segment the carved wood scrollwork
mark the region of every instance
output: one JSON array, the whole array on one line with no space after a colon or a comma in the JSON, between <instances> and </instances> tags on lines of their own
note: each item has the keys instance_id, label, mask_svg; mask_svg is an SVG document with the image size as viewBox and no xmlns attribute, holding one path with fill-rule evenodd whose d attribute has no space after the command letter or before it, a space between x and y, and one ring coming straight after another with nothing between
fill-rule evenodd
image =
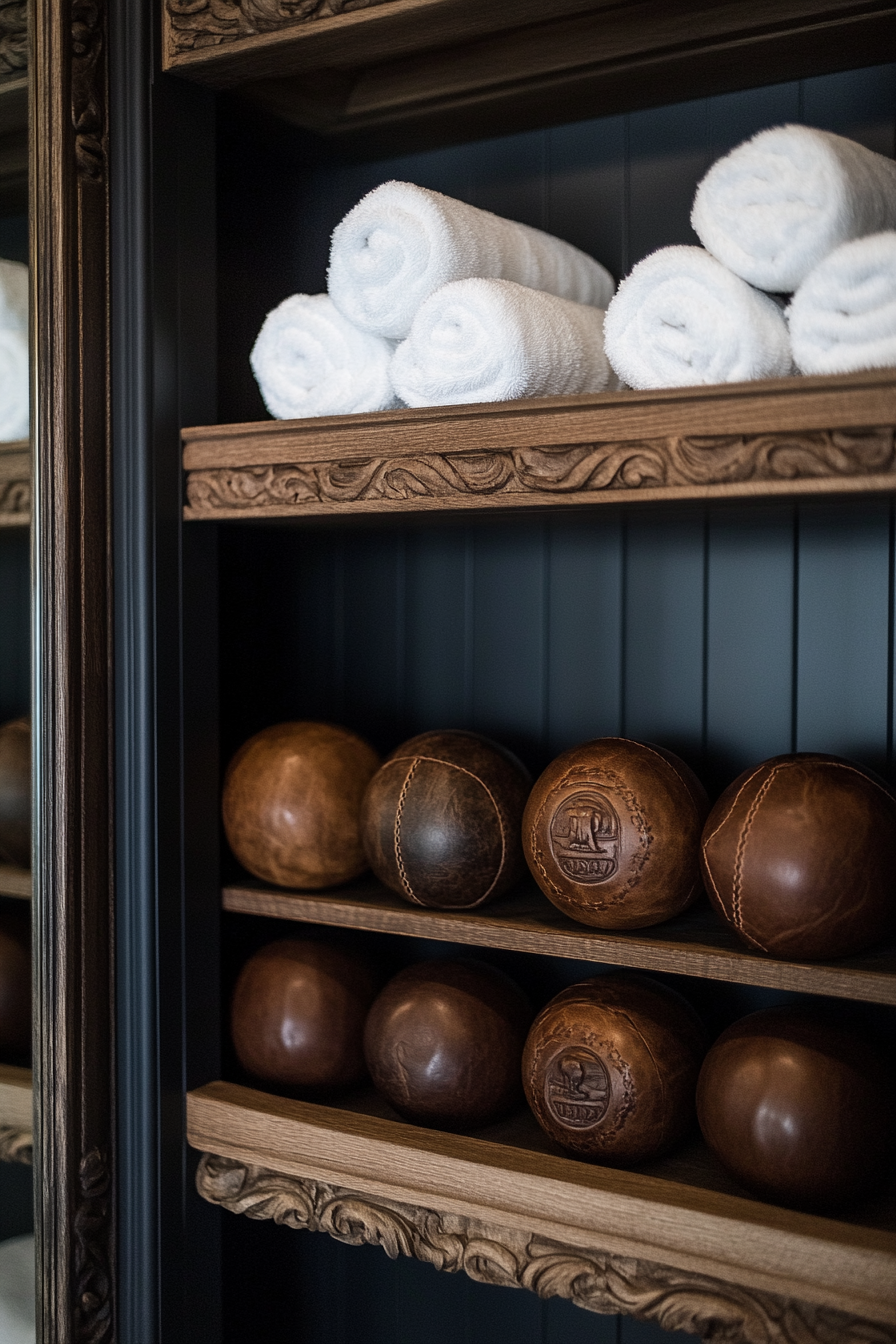
<instances>
[{"instance_id":1,"label":"carved wood scrollwork","mask_svg":"<svg viewBox=\"0 0 896 1344\"><path fill-rule=\"evenodd\" d=\"M19 75L27 68L28 54L27 9L27 0L0 0L0 83L6 78Z\"/></svg>"},{"instance_id":2,"label":"carved wood scrollwork","mask_svg":"<svg viewBox=\"0 0 896 1344\"><path fill-rule=\"evenodd\" d=\"M79 175L99 182L105 177L106 163L104 84L105 80L104 51L105 11L103 0L74 0L72 12L72 117L76 135L76 158Z\"/></svg>"},{"instance_id":3,"label":"carved wood scrollwork","mask_svg":"<svg viewBox=\"0 0 896 1344\"><path fill-rule=\"evenodd\" d=\"M236 3L231 0L167 0L170 56L206 47L223 45L241 38L291 27L388 2L388 0L240 0Z\"/></svg>"},{"instance_id":4,"label":"carved wood scrollwork","mask_svg":"<svg viewBox=\"0 0 896 1344\"><path fill-rule=\"evenodd\" d=\"M412 1256L447 1272L463 1271L478 1282L527 1289L544 1298L560 1296L589 1311L630 1315L655 1322L667 1330L685 1331L721 1344L893 1344L896 1335L882 1327L830 1309L743 1288L710 1277L599 1250L586 1251L460 1215L434 1211L366 1195L205 1153L197 1169L196 1184L201 1197L234 1213L274 1221L296 1229L325 1232L343 1243L379 1245L391 1257Z\"/></svg>"},{"instance_id":5,"label":"carved wood scrollwork","mask_svg":"<svg viewBox=\"0 0 896 1344\"><path fill-rule=\"evenodd\" d=\"M6 1126L0 1125L0 1161L21 1163L31 1166L33 1158L33 1139L31 1129L13 1126Z\"/></svg>"},{"instance_id":6,"label":"carved wood scrollwork","mask_svg":"<svg viewBox=\"0 0 896 1344\"><path fill-rule=\"evenodd\" d=\"M80 1197L74 1216L75 1271L75 1327L76 1339L84 1344L102 1344L110 1338L111 1322L110 1268L106 1248L109 1232L109 1198L111 1183L107 1157L95 1148L82 1158L79 1168Z\"/></svg>"},{"instance_id":7,"label":"carved wood scrollwork","mask_svg":"<svg viewBox=\"0 0 896 1344\"><path fill-rule=\"evenodd\" d=\"M376 458L353 461L197 470L187 476L188 504L198 512L283 506L321 506L383 500L452 499L541 494L546 497L650 488L720 485L819 478L850 478L896 472L896 445L891 427L861 431L827 431L749 436L670 438L641 441Z\"/></svg>"},{"instance_id":8,"label":"carved wood scrollwork","mask_svg":"<svg viewBox=\"0 0 896 1344\"><path fill-rule=\"evenodd\" d=\"M15 479L4 481L0 479L0 525L27 523L30 517L32 504L32 491L30 479Z\"/></svg>"}]
</instances>

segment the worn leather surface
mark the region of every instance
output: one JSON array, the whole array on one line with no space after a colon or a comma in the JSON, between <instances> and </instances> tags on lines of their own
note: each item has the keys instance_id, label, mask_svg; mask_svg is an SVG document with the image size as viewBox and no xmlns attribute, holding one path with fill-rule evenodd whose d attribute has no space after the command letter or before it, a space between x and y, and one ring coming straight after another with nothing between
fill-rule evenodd
<instances>
[{"instance_id":1,"label":"worn leather surface","mask_svg":"<svg viewBox=\"0 0 896 1344\"><path fill-rule=\"evenodd\" d=\"M798 1006L762 1010L738 1021L723 1034L708 1053L698 1083L697 1102L700 1124L707 1142L728 1170L744 1185L777 1202L812 1208L834 1208L866 1192L875 1182L892 1141L896 1099L892 1070L880 1053L856 1031L835 1021L834 1011Z\"/></svg>"},{"instance_id":2,"label":"worn leather surface","mask_svg":"<svg viewBox=\"0 0 896 1344\"><path fill-rule=\"evenodd\" d=\"M31 751L30 722L26 717L9 721L0 727L0 861L29 868L31 853Z\"/></svg>"},{"instance_id":3,"label":"worn leather surface","mask_svg":"<svg viewBox=\"0 0 896 1344\"><path fill-rule=\"evenodd\" d=\"M440 908L467 908L479 905L507 890L525 871L520 838L521 818L532 780L517 758L487 737L459 731L437 731L421 734L395 749L369 784L362 806L362 840L370 866L383 883L413 903Z\"/></svg>"},{"instance_id":4,"label":"worn leather surface","mask_svg":"<svg viewBox=\"0 0 896 1344\"><path fill-rule=\"evenodd\" d=\"M533 1010L515 981L487 964L471 959L420 962L403 970L388 983L372 1006L365 1029L365 1054L373 1083L399 1113L417 1122L449 1128L473 1128L498 1118L521 1104L520 1058Z\"/></svg>"},{"instance_id":5,"label":"worn leather surface","mask_svg":"<svg viewBox=\"0 0 896 1344\"><path fill-rule=\"evenodd\" d=\"M603 929L647 927L676 915L693 902L701 892L698 861L701 830L709 805L705 790L688 766L671 752L653 745L620 738L601 738L578 746L558 756L536 781L523 816L523 845L531 873L549 899L573 919Z\"/></svg>"},{"instance_id":6,"label":"worn leather surface","mask_svg":"<svg viewBox=\"0 0 896 1344\"><path fill-rule=\"evenodd\" d=\"M842 758L821 754L801 753L775 757L742 774L721 796L707 820L702 841L702 861L707 890L714 905L749 947L780 957L811 960L849 955L887 936L896 923L896 797L874 774Z\"/></svg>"},{"instance_id":7,"label":"worn leather surface","mask_svg":"<svg viewBox=\"0 0 896 1344\"><path fill-rule=\"evenodd\" d=\"M246 962L238 979L232 1003L231 1028L237 1055L244 1068L261 1079L292 1086L325 1089L350 1085L364 1077L363 1032L366 1015L382 981L370 959L350 949L310 940L284 939L266 945Z\"/></svg>"},{"instance_id":8,"label":"worn leather surface","mask_svg":"<svg viewBox=\"0 0 896 1344\"><path fill-rule=\"evenodd\" d=\"M368 742L343 727L310 721L280 723L264 730L245 742L228 765L224 785L222 810L226 837L237 859L255 876L278 885L303 889L325 888L353 879L367 868L360 837L359 816L363 792L381 761Z\"/></svg>"},{"instance_id":9,"label":"worn leather surface","mask_svg":"<svg viewBox=\"0 0 896 1344\"><path fill-rule=\"evenodd\" d=\"M27 1051L31 1042L31 963L28 918L11 913L5 913L0 916L0 1049L14 1052Z\"/></svg>"},{"instance_id":10,"label":"worn leather surface","mask_svg":"<svg viewBox=\"0 0 896 1344\"><path fill-rule=\"evenodd\" d=\"M703 1028L693 1009L680 995L648 977L615 974L588 979L564 990L543 1009L531 1028L523 1053L523 1079L527 1100L538 1122L550 1137L578 1156L613 1164L635 1164L675 1146L693 1124L695 1087L706 1044Z\"/></svg>"}]
</instances>

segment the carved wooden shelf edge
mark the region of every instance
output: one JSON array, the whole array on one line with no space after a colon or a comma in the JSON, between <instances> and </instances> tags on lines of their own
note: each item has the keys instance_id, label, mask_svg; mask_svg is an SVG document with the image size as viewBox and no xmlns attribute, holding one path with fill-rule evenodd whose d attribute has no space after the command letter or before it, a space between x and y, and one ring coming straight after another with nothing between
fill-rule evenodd
<instances>
[{"instance_id":1,"label":"carved wooden shelf edge","mask_svg":"<svg viewBox=\"0 0 896 1344\"><path fill-rule=\"evenodd\" d=\"M28 1165L32 1165L33 1147L33 1137L31 1127L0 1125L0 1161L20 1163Z\"/></svg>"},{"instance_id":2,"label":"carved wooden shelf edge","mask_svg":"<svg viewBox=\"0 0 896 1344\"><path fill-rule=\"evenodd\" d=\"M886 1344L896 1340L896 1332L835 1310L729 1284L712 1277L595 1249L590 1252L495 1224L369 1195L203 1152L196 1174L197 1191L208 1202L255 1219L270 1219L295 1229L324 1232L348 1245L378 1245L393 1259L400 1255L414 1257L445 1272L463 1271L476 1281L494 1285L528 1289L543 1298L560 1296L587 1310L602 1313L622 1313L654 1322L669 1331L682 1331L729 1344Z\"/></svg>"}]
</instances>

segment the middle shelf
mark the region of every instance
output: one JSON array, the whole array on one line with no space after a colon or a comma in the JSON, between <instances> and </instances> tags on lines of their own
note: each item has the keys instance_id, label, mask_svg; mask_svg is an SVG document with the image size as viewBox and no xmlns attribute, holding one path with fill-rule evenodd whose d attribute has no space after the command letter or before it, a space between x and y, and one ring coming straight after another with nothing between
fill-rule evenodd
<instances>
[{"instance_id":1,"label":"middle shelf","mask_svg":"<svg viewBox=\"0 0 896 1344\"><path fill-rule=\"evenodd\" d=\"M645 929L616 933L578 925L555 908L528 882L507 896L477 910L441 910L412 906L372 879L331 891L297 892L269 887L249 880L226 885L221 892L224 910L312 924L333 926L573 959L764 987L896 1006L896 947L882 947L835 962L813 963L777 960L748 951L704 903L667 922Z\"/></svg>"}]
</instances>

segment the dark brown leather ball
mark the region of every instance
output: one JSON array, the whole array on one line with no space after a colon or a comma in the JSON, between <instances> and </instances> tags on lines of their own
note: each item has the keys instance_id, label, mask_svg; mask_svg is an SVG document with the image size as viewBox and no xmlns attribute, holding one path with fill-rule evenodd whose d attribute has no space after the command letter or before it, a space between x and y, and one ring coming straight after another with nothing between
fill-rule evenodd
<instances>
[{"instance_id":1,"label":"dark brown leather ball","mask_svg":"<svg viewBox=\"0 0 896 1344\"><path fill-rule=\"evenodd\" d=\"M0 916L0 1050L17 1052L29 1049L31 1036L31 958L27 919L5 914Z\"/></svg>"},{"instance_id":2,"label":"dark brown leather ball","mask_svg":"<svg viewBox=\"0 0 896 1344\"><path fill-rule=\"evenodd\" d=\"M399 1113L416 1122L451 1128L473 1128L494 1120L521 1104L520 1058L532 1012L529 1003L513 980L485 963L465 959L427 961L405 968L386 985L371 1008L364 1032L365 1056L374 1085Z\"/></svg>"},{"instance_id":3,"label":"dark brown leather ball","mask_svg":"<svg viewBox=\"0 0 896 1344\"><path fill-rule=\"evenodd\" d=\"M702 1026L691 1007L680 995L647 977L615 974L588 979L561 992L542 1010L531 1028L523 1053L523 1079L527 1100L538 1122L551 1138L578 1156L610 1164L633 1164L649 1159L676 1145L693 1123L695 1087L706 1042Z\"/></svg>"},{"instance_id":4,"label":"dark brown leather ball","mask_svg":"<svg viewBox=\"0 0 896 1344\"><path fill-rule=\"evenodd\" d=\"M380 764L378 755L366 741L347 729L326 723L302 721L277 724L258 733L241 747L228 766L223 791L223 819L227 839L237 859L255 876L278 885L303 889L327 888L357 877L367 866L360 841L359 814L365 788Z\"/></svg>"},{"instance_id":5,"label":"dark brown leather ball","mask_svg":"<svg viewBox=\"0 0 896 1344\"><path fill-rule=\"evenodd\" d=\"M28 718L20 718L0 725L0 862L26 867L30 867L31 845L31 745L30 722Z\"/></svg>"},{"instance_id":6,"label":"dark brown leather ball","mask_svg":"<svg viewBox=\"0 0 896 1344\"><path fill-rule=\"evenodd\" d=\"M809 1208L833 1206L860 1195L874 1183L891 1142L896 1111L893 1075L883 1057L857 1031L838 1025L829 1012L798 1006L758 1011L732 1025L718 1040L706 1056L698 1084L697 1103L700 1124L707 1143L733 1175L746 1186L775 1201Z\"/></svg>"},{"instance_id":7,"label":"dark brown leather ball","mask_svg":"<svg viewBox=\"0 0 896 1344\"><path fill-rule=\"evenodd\" d=\"M802 753L775 757L740 776L719 798L705 825L702 844L702 862L707 890L714 905L748 946L775 956L808 960L845 956L887 936L896 921L896 798L883 782L863 768L836 756Z\"/></svg>"},{"instance_id":8,"label":"dark brown leather ball","mask_svg":"<svg viewBox=\"0 0 896 1344\"><path fill-rule=\"evenodd\" d=\"M325 1090L358 1082L364 1076L363 1031L365 1018L381 982L371 961L358 952L322 942L286 939L268 944L250 958L241 971L233 997L231 1017L232 1036L238 1057L245 1070L263 1079L285 1085Z\"/></svg>"},{"instance_id":9,"label":"dark brown leather ball","mask_svg":"<svg viewBox=\"0 0 896 1344\"><path fill-rule=\"evenodd\" d=\"M462 731L435 731L416 736L395 749L369 784L362 807L362 832L364 848L371 868L383 883L413 903L437 908L472 908L506 891L525 871L520 841L520 822L532 779L515 756L487 738Z\"/></svg>"},{"instance_id":10,"label":"dark brown leather ball","mask_svg":"<svg viewBox=\"0 0 896 1344\"><path fill-rule=\"evenodd\" d=\"M700 833L709 805L705 790L688 766L672 753L658 747L621 738L604 738L582 744L557 756L535 783L523 817L523 841L526 858L536 882L552 902L573 919L603 929L627 929L648 926L670 918L689 906L701 892L698 863Z\"/></svg>"}]
</instances>

